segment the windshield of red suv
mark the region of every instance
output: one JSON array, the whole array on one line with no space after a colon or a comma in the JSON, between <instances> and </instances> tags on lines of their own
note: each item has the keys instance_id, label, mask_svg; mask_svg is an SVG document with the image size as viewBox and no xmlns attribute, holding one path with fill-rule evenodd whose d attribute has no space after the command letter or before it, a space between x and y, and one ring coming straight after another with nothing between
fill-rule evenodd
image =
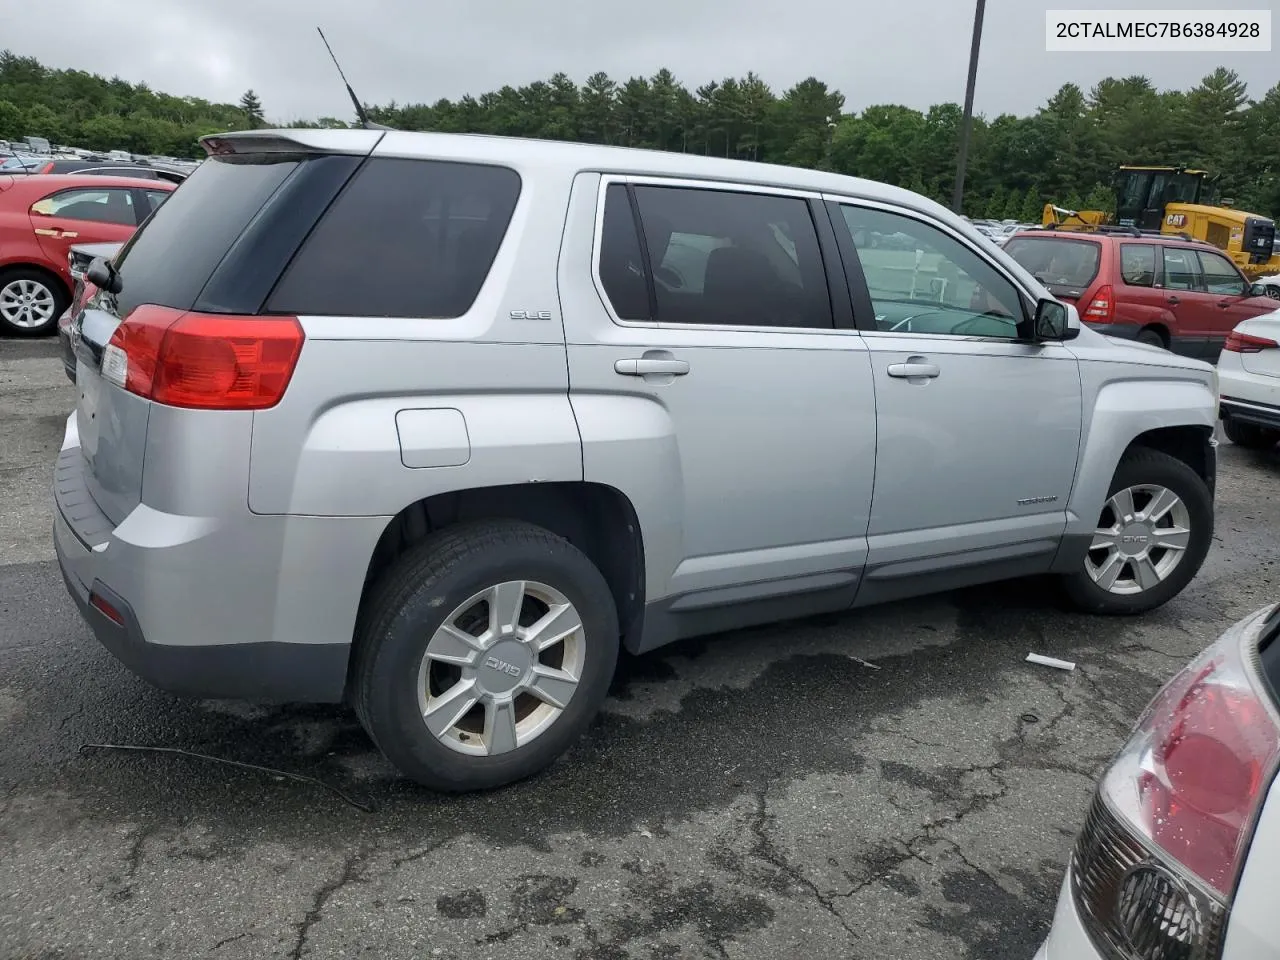
<instances>
[{"instance_id":1,"label":"windshield of red suv","mask_svg":"<svg viewBox=\"0 0 1280 960\"><path fill-rule=\"evenodd\" d=\"M1060 237L1034 237L1018 235L1010 239L1004 247L1005 251L1049 288L1057 287L1086 288L1097 275L1101 250L1100 245L1094 241L1069 239Z\"/></svg>"}]
</instances>

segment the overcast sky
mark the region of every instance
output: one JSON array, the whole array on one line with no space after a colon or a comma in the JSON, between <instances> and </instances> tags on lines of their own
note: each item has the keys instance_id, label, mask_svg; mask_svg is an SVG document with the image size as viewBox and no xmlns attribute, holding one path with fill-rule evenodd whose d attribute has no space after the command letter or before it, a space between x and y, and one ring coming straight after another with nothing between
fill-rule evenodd
<instances>
[{"instance_id":1,"label":"overcast sky","mask_svg":"<svg viewBox=\"0 0 1280 960\"><path fill-rule=\"evenodd\" d=\"M527 83L562 70L579 83L599 69L619 80L668 67L691 89L709 80L755 71L778 92L811 74L844 92L848 110L888 101L918 107L963 98L974 3L969 0L419 0L0 0L0 45L54 67L75 68L149 84L155 90L234 103L247 87L257 90L270 120L282 121L324 115L349 116L348 100L313 27L322 26L353 85L365 102L427 102ZM1067 80L1086 88L1102 76L1144 73L1160 87L1187 88L1228 58L1220 54L1085 54L1044 52L1046 8L1268 8L1277 0L1059 0L988 0L975 102L978 113L1031 112ZM1280 52L1237 54L1227 64L1244 78L1256 98L1280 78Z\"/></svg>"}]
</instances>

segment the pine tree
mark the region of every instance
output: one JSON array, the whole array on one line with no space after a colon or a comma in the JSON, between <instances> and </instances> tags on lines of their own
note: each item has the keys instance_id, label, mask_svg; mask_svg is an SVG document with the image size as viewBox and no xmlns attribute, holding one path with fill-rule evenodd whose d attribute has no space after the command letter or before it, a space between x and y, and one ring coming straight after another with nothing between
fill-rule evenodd
<instances>
[{"instance_id":1,"label":"pine tree","mask_svg":"<svg viewBox=\"0 0 1280 960\"><path fill-rule=\"evenodd\" d=\"M239 106L245 117L246 123L250 129L255 129L263 125L264 121L263 109L259 98L253 90L249 89L242 96L239 102Z\"/></svg>"}]
</instances>

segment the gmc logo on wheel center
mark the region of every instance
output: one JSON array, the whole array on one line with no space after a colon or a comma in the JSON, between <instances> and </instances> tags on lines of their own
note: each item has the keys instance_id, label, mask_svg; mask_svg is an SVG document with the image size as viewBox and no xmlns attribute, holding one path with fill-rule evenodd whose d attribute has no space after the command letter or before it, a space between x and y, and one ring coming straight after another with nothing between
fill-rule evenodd
<instances>
[{"instance_id":1,"label":"gmc logo on wheel center","mask_svg":"<svg viewBox=\"0 0 1280 960\"><path fill-rule=\"evenodd\" d=\"M510 676L518 676L521 672L519 668L511 664L493 657L488 657L485 662L486 667L490 667Z\"/></svg>"}]
</instances>

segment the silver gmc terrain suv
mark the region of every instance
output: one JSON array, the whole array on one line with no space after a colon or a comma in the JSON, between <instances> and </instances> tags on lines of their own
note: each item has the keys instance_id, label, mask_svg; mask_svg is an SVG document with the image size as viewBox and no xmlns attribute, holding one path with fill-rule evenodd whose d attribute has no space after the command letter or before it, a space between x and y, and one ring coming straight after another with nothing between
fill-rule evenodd
<instances>
[{"instance_id":1,"label":"silver gmc terrain suv","mask_svg":"<svg viewBox=\"0 0 1280 960\"><path fill-rule=\"evenodd\" d=\"M606 694L621 645L638 654L686 636L853 607L1023 574L1060 573L1074 603L1096 613L1137 613L1167 602L1196 575L1212 538L1217 390L1211 366L1094 333L994 244L935 203L902 189L833 174L675 154L476 136L357 130L284 130L207 137L206 160L111 261L96 261L68 322L79 394L55 470L55 543L68 588L102 644L154 685L193 696L352 703L378 747L404 774L439 790L467 790L504 784L548 766L587 727Z\"/></svg>"}]
</instances>

